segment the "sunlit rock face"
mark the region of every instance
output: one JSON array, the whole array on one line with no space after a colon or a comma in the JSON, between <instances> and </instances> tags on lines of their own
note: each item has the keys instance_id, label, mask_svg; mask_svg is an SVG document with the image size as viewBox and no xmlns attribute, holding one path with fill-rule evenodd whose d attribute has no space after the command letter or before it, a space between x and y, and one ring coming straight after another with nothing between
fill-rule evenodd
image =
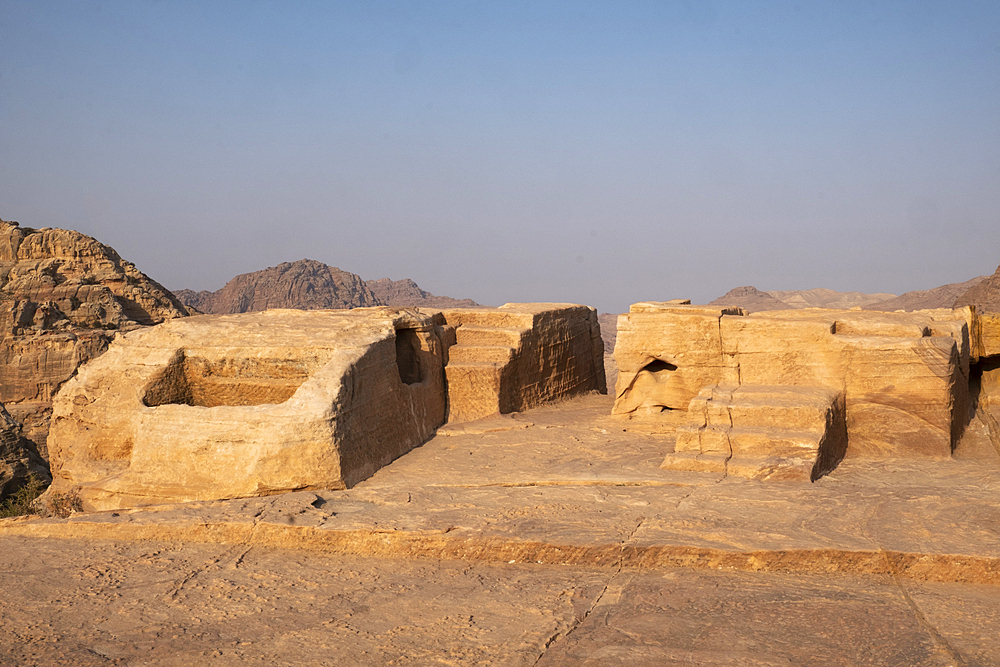
<instances>
[{"instance_id":1,"label":"sunlit rock face","mask_svg":"<svg viewBox=\"0 0 1000 667\"><path fill-rule=\"evenodd\" d=\"M117 333L187 315L187 310L172 294L122 258L113 249L79 232L60 229L34 229L21 227L15 222L0 221L0 368L0 399L17 421L22 423L24 435L47 459L46 441L53 393L84 363L102 353Z\"/></svg>"},{"instance_id":2,"label":"sunlit rock face","mask_svg":"<svg viewBox=\"0 0 1000 667\"><path fill-rule=\"evenodd\" d=\"M54 482L49 493L77 493L88 511L170 502L258 496L303 489L340 489L352 486L425 441L447 420L458 421L523 409L583 392L603 390L603 347L594 309L568 304L508 304L500 308L447 311L381 307L346 310L273 310L251 314L198 316L119 336L102 356L86 365L56 396L50 442Z\"/></svg>"},{"instance_id":3,"label":"sunlit rock face","mask_svg":"<svg viewBox=\"0 0 1000 667\"><path fill-rule=\"evenodd\" d=\"M812 479L828 471L843 456L949 457L969 418L969 371L983 345L974 332L980 328L972 308L886 313L855 310L806 309L745 314L737 309L706 308L676 302L638 304L619 318L616 357L619 368L614 412L620 414L668 409L689 410L689 424L664 466L701 469L724 466L750 476L783 476L792 468ZM810 414L809 423L795 421ZM759 459L759 466L742 459Z\"/></svg>"}]
</instances>

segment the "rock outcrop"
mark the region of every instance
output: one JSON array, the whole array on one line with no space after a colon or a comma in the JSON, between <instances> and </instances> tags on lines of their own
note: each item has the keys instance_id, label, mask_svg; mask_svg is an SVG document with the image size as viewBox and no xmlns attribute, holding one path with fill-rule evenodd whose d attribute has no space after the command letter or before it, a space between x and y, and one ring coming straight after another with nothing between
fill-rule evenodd
<instances>
[{"instance_id":1,"label":"rock outcrop","mask_svg":"<svg viewBox=\"0 0 1000 667\"><path fill-rule=\"evenodd\" d=\"M50 478L48 466L38 453L33 444L23 437L22 427L0 403L0 498L8 496L28 482L31 475L35 475L41 480L48 482Z\"/></svg>"},{"instance_id":2,"label":"rock outcrop","mask_svg":"<svg viewBox=\"0 0 1000 667\"><path fill-rule=\"evenodd\" d=\"M293 262L286 262L264 270L238 275L216 292L180 290L175 293L181 301L203 313L216 314L233 314L262 311L270 309L343 309L384 305L359 276L314 260L304 259Z\"/></svg>"},{"instance_id":3,"label":"rock outcrop","mask_svg":"<svg viewBox=\"0 0 1000 667\"><path fill-rule=\"evenodd\" d=\"M368 280L364 282L375 297L384 305L402 307L447 308L468 308L481 307L481 305L470 299L457 299L445 296L437 296L422 289L412 279L403 279L394 281L388 278L383 278L376 280Z\"/></svg>"},{"instance_id":4,"label":"rock outcrop","mask_svg":"<svg viewBox=\"0 0 1000 667\"><path fill-rule=\"evenodd\" d=\"M955 300L953 307L974 306L979 313L1000 313L1000 265L996 272L973 286Z\"/></svg>"},{"instance_id":5,"label":"rock outcrop","mask_svg":"<svg viewBox=\"0 0 1000 667\"><path fill-rule=\"evenodd\" d=\"M5 370L0 377L0 399L18 422L24 423L24 436L47 458L46 440L52 395L83 363L102 353L116 333L186 315L188 311L171 293L122 258L113 249L88 236L71 230L22 228L15 222L0 222L0 366Z\"/></svg>"},{"instance_id":6,"label":"rock outcrop","mask_svg":"<svg viewBox=\"0 0 1000 667\"><path fill-rule=\"evenodd\" d=\"M442 312L446 324L454 329L455 344L448 349L447 377L449 398L449 421L468 421L496 414L524 411L546 402L590 391L606 392L602 340L596 311L590 307L570 304L507 304L495 309L450 309Z\"/></svg>"},{"instance_id":7,"label":"rock outcrop","mask_svg":"<svg viewBox=\"0 0 1000 667\"><path fill-rule=\"evenodd\" d=\"M496 309L419 310L382 307L335 311L270 310L260 313L188 318L118 337L104 355L88 364L56 396L50 441L53 482L48 493L77 493L88 511L166 502L258 496L293 490L350 487L427 439L446 419L457 421L530 408L547 401L604 388L602 343L594 309L566 304L509 304Z\"/></svg>"},{"instance_id":8,"label":"rock outcrop","mask_svg":"<svg viewBox=\"0 0 1000 667\"><path fill-rule=\"evenodd\" d=\"M639 303L619 319L616 355L619 369L614 413L671 409L689 410L689 434L678 440L678 451L668 456L664 466L720 467L720 453L731 470L752 476L779 477L807 471L812 479L830 469L842 455L949 458L970 416L969 366L982 343L971 336L979 329L972 309L934 310L911 313L885 313L820 309L773 311L746 315L735 309L715 309L676 303ZM727 419L710 419L708 404ZM809 452L808 456L792 456L788 451ZM846 440L835 433L846 427Z\"/></svg>"}]
</instances>

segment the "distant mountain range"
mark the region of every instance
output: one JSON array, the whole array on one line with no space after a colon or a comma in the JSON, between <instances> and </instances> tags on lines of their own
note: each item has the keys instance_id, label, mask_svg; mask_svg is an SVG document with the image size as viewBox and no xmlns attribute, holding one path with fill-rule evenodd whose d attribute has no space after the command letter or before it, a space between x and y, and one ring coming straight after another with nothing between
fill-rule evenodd
<instances>
[{"instance_id":1,"label":"distant mountain range","mask_svg":"<svg viewBox=\"0 0 1000 667\"><path fill-rule=\"evenodd\" d=\"M837 292L833 290L820 288L808 290L761 291L751 286L734 288L721 297L712 301L707 305L720 306L738 306L749 312L786 309L822 308L847 309L857 307L867 310L891 311L902 310L908 311L937 308L948 308L966 305L976 305L978 310L1000 312L1000 266L994 276L980 276L961 283L952 283L928 290L911 291L898 296L888 293Z\"/></svg>"},{"instance_id":2,"label":"distant mountain range","mask_svg":"<svg viewBox=\"0 0 1000 667\"><path fill-rule=\"evenodd\" d=\"M371 306L421 306L434 308L457 307L474 307L480 305L470 299L456 299L444 296L437 296L423 290L411 279L393 281L387 278L365 281L359 276L314 260L305 259L293 262L287 262L259 271L238 275L217 291L176 290L172 293L183 303L203 313L222 314L251 312L277 308L307 309L340 309Z\"/></svg>"}]
</instances>

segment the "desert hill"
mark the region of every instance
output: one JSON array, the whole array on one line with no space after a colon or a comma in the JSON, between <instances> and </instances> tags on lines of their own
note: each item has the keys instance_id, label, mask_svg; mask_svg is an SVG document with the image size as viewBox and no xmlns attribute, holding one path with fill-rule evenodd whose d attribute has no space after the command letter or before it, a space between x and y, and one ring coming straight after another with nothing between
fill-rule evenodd
<instances>
[{"instance_id":1,"label":"desert hill","mask_svg":"<svg viewBox=\"0 0 1000 667\"><path fill-rule=\"evenodd\" d=\"M445 296L437 296L422 289L412 279L403 279L394 281L388 278L383 278L376 280L368 280L364 283L380 301L386 305L395 306L411 306L437 308L476 307L481 305L470 299L457 299Z\"/></svg>"},{"instance_id":2,"label":"desert hill","mask_svg":"<svg viewBox=\"0 0 1000 667\"><path fill-rule=\"evenodd\" d=\"M745 286L732 289L721 297L712 301L707 305L729 307L739 307L748 312L753 312L771 310L786 310L792 307L768 293L759 290L752 286Z\"/></svg>"},{"instance_id":3,"label":"desert hill","mask_svg":"<svg viewBox=\"0 0 1000 667\"><path fill-rule=\"evenodd\" d=\"M383 305L374 295L359 276L314 260L305 259L294 262L287 262L259 271L238 275L216 292L181 290L174 292L182 302L204 313L224 314L243 313L279 308L288 308L309 310L350 308Z\"/></svg>"},{"instance_id":4,"label":"desert hill","mask_svg":"<svg viewBox=\"0 0 1000 667\"><path fill-rule=\"evenodd\" d=\"M858 292L839 292L824 288L817 288L808 290L770 291L766 293L783 302L793 309L809 308L849 309L855 307L863 307L867 305L895 298L896 294L886 293L877 293L869 294Z\"/></svg>"},{"instance_id":5,"label":"desert hill","mask_svg":"<svg viewBox=\"0 0 1000 667\"><path fill-rule=\"evenodd\" d=\"M480 305L469 299L461 300L437 296L423 290L413 281L408 279L393 281L387 278L365 281L360 276L314 260L305 259L293 262L287 262L259 271L238 275L216 292L184 289L173 292L182 302L204 313L223 314L243 313L278 308L313 310L318 309L344 309L385 305L399 306L454 307L471 307Z\"/></svg>"},{"instance_id":6,"label":"desert hill","mask_svg":"<svg viewBox=\"0 0 1000 667\"><path fill-rule=\"evenodd\" d=\"M978 283L972 286L955 300L954 305L956 307L971 305L975 306L978 311L985 312L1000 312L1000 265L992 276L986 277Z\"/></svg>"},{"instance_id":7,"label":"desert hill","mask_svg":"<svg viewBox=\"0 0 1000 667\"><path fill-rule=\"evenodd\" d=\"M869 310L889 311L902 310L909 311L938 308L951 308L958 297L974 286L982 282L986 277L980 276L961 283L953 283L926 290L919 290L907 292L897 297L874 303L863 305L862 309Z\"/></svg>"}]
</instances>

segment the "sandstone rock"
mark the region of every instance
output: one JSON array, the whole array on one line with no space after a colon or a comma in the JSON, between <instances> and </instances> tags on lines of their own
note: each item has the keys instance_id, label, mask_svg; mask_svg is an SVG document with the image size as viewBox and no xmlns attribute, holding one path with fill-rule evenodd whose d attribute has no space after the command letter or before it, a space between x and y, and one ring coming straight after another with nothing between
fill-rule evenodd
<instances>
[{"instance_id":1,"label":"sandstone rock","mask_svg":"<svg viewBox=\"0 0 1000 667\"><path fill-rule=\"evenodd\" d=\"M785 310L792 307L766 292L762 292L751 286L736 287L721 297L710 302L707 306L726 307L739 307L747 313L768 310Z\"/></svg>"},{"instance_id":2,"label":"sandstone rock","mask_svg":"<svg viewBox=\"0 0 1000 667\"><path fill-rule=\"evenodd\" d=\"M187 315L187 310L172 294L122 258L114 250L85 235L70 230L21 228L17 223L0 221L0 367L5 368L0 378L0 398L18 421L26 422L25 436L34 443L41 455L47 459L46 438L52 395L84 362L102 353L116 333Z\"/></svg>"},{"instance_id":3,"label":"sandstone rock","mask_svg":"<svg viewBox=\"0 0 1000 667\"><path fill-rule=\"evenodd\" d=\"M954 304L955 307L974 306L979 313L1000 313L1000 265L995 273L976 284L963 294L957 298Z\"/></svg>"},{"instance_id":4,"label":"sandstone rock","mask_svg":"<svg viewBox=\"0 0 1000 667\"><path fill-rule=\"evenodd\" d=\"M286 262L264 270L237 276L216 292L180 290L175 293L183 302L204 313L217 314L230 314L263 311L268 309L289 308L312 310L317 309L341 309L384 305L359 276L313 260L305 259L293 262Z\"/></svg>"},{"instance_id":5,"label":"sandstone rock","mask_svg":"<svg viewBox=\"0 0 1000 667\"><path fill-rule=\"evenodd\" d=\"M956 299L970 289L984 280L987 276L980 276L964 282L949 284L928 290L920 290L907 292L897 297L882 301L862 305L862 309L869 310L889 311L890 312L898 310L910 311L928 309L951 308L955 305Z\"/></svg>"},{"instance_id":6,"label":"sandstone rock","mask_svg":"<svg viewBox=\"0 0 1000 667\"><path fill-rule=\"evenodd\" d=\"M846 414L843 393L820 387L740 385L706 387L690 402L687 422L678 432L674 453L668 454L661 467L665 469L722 472L763 480L786 479L815 480L834 469L845 455L847 444Z\"/></svg>"},{"instance_id":7,"label":"sandstone rock","mask_svg":"<svg viewBox=\"0 0 1000 667\"><path fill-rule=\"evenodd\" d=\"M86 509L104 509L171 501L256 496L297 489L349 487L426 439L446 418L441 334L432 317L410 310L379 308L348 311L272 310L255 315L202 316L128 334L66 384L55 401L50 443L54 493L78 489Z\"/></svg>"},{"instance_id":8,"label":"sandstone rock","mask_svg":"<svg viewBox=\"0 0 1000 667\"><path fill-rule=\"evenodd\" d=\"M119 337L104 355L86 366L56 395L50 441L54 480L50 493L78 492L86 510L105 509L166 502L258 496L293 490L350 487L425 440L446 418L457 421L524 409L587 391L604 390L602 345L594 309L568 304L508 304L498 309L419 310L384 307L336 311L270 310L262 313L188 318Z\"/></svg>"},{"instance_id":9,"label":"sandstone rock","mask_svg":"<svg viewBox=\"0 0 1000 667\"><path fill-rule=\"evenodd\" d=\"M7 411L0 403L0 499L4 498L26 484L32 474L46 482L50 480L48 467L31 442L25 439L22 434L22 426Z\"/></svg>"},{"instance_id":10,"label":"sandstone rock","mask_svg":"<svg viewBox=\"0 0 1000 667\"><path fill-rule=\"evenodd\" d=\"M378 280L366 280L365 284L380 303L390 306L419 307L432 308L448 308L481 307L478 303L470 299L456 299L445 296L437 296L423 290L412 279L405 279L393 281L388 278L383 278Z\"/></svg>"},{"instance_id":11,"label":"sandstone rock","mask_svg":"<svg viewBox=\"0 0 1000 667\"><path fill-rule=\"evenodd\" d=\"M825 405L834 406L842 399L847 420L847 456L949 457L968 421L970 408L969 374L972 346L969 329L975 315L971 309L917 311L913 313L885 313L815 309L761 312L750 315L675 304L638 304L619 321L616 356L620 368L613 411L620 415L638 410L689 409L705 387L769 387L761 396L778 396L774 387L793 387L834 393ZM756 407L750 426L786 428L785 417L768 424L765 410ZM736 456L736 447L726 454L726 443L706 448L702 434L698 452ZM692 426L701 430L710 423L698 417ZM728 412L731 398L720 402ZM815 439L817 456L822 450ZM742 426L733 420L732 430Z\"/></svg>"},{"instance_id":12,"label":"sandstone rock","mask_svg":"<svg viewBox=\"0 0 1000 667\"><path fill-rule=\"evenodd\" d=\"M589 391L606 392L602 340L596 311L589 307L570 304L506 304L496 309L451 309L443 311L444 321L455 330L455 345L449 348L446 370L449 396L449 421L467 421L498 413L502 414L529 409L545 402Z\"/></svg>"},{"instance_id":13,"label":"sandstone rock","mask_svg":"<svg viewBox=\"0 0 1000 667\"><path fill-rule=\"evenodd\" d=\"M619 316L615 354L618 370L614 413L621 414L638 410L658 412L664 408L686 410L691 400L706 386L738 383L737 369L722 353L720 321L724 314L742 314L739 308L715 308L678 303L643 302L632 306L629 313Z\"/></svg>"}]
</instances>

